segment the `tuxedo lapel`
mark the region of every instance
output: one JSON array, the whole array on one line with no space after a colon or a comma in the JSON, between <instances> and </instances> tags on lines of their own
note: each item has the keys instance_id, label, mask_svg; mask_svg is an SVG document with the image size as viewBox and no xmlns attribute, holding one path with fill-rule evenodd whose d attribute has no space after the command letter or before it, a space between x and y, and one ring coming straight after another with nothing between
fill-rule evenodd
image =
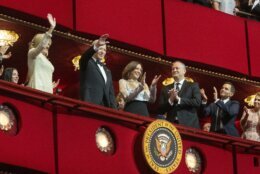
<instances>
[{"instance_id":1,"label":"tuxedo lapel","mask_svg":"<svg viewBox=\"0 0 260 174\"><path fill-rule=\"evenodd\" d=\"M107 80L106 85L108 85L110 80L112 77L110 70L104 65L103 67L107 77ZM102 77L103 77L103 76L102 75Z\"/></svg>"},{"instance_id":2,"label":"tuxedo lapel","mask_svg":"<svg viewBox=\"0 0 260 174\"><path fill-rule=\"evenodd\" d=\"M188 86L186 80L184 80L184 81L179 92L178 91L178 96L182 96L184 92Z\"/></svg>"},{"instance_id":3,"label":"tuxedo lapel","mask_svg":"<svg viewBox=\"0 0 260 174\"><path fill-rule=\"evenodd\" d=\"M97 64L92 58L91 61L93 65L98 72L102 78L105 83L105 80L100 69ZM107 75L106 69L105 66L104 69Z\"/></svg>"}]
</instances>

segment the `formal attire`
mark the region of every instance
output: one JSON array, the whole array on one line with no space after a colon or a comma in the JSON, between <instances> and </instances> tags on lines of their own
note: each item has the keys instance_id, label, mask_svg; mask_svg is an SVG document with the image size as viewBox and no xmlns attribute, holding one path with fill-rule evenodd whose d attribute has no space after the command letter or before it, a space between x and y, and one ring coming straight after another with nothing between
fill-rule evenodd
<instances>
[{"instance_id":1,"label":"formal attire","mask_svg":"<svg viewBox=\"0 0 260 174\"><path fill-rule=\"evenodd\" d=\"M251 109L250 108L248 112L249 112L247 120L244 120L246 116L246 113L244 112L241 119L241 126L243 130L242 136L241 137L245 139L256 141L260 142L260 114L257 112L256 112Z\"/></svg>"},{"instance_id":2,"label":"formal attire","mask_svg":"<svg viewBox=\"0 0 260 174\"><path fill-rule=\"evenodd\" d=\"M198 128L199 128L199 122L198 118L197 111L200 106L201 102L201 98L200 91L199 87L197 83L189 82L185 80L182 80L179 85L177 83L166 86L162 89L159 102L159 114L163 114L167 113L167 117L166 119L171 122L179 123L179 124L191 127ZM172 103L169 100L169 93L168 95L169 90L174 89L172 88L178 89L179 88L178 96L180 97L180 101Z\"/></svg>"},{"instance_id":3,"label":"formal attire","mask_svg":"<svg viewBox=\"0 0 260 174\"><path fill-rule=\"evenodd\" d=\"M213 0L213 2L218 2L220 6L220 11L221 11L228 14L233 15L234 15L234 10L236 6L236 1L234 0Z\"/></svg>"},{"instance_id":4,"label":"formal attire","mask_svg":"<svg viewBox=\"0 0 260 174\"><path fill-rule=\"evenodd\" d=\"M84 101L112 108L116 108L116 104L115 99L113 84L111 72L105 65L101 65L101 63L94 58L93 57L96 51L95 51L94 47L90 47L81 57L80 62L79 60L80 70L80 99Z\"/></svg>"},{"instance_id":5,"label":"formal attire","mask_svg":"<svg viewBox=\"0 0 260 174\"><path fill-rule=\"evenodd\" d=\"M46 92L51 93L53 93L53 87L52 80L54 69L54 67L47 57L43 54L41 53L43 49L47 46L48 42L49 42L50 36L49 34L45 34L42 40L39 45L35 48L30 49L28 53L28 60L27 62L28 66L28 70L27 79L28 83L27 86L30 87Z\"/></svg>"},{"instance_id":6,"label":"formal attire","mask_svg":"<svg viewBox=\"0 0 260 174\"><path fill-rule=\"evenodd\" d=\"M141 83L139 81L130 79L129 80L121 79L119 81L119 90L120 92L123 96L125 100L125 104L124 111L130 112L131 113L138 114L144 116L149 116L147 105L148 102L154 102L156 98L156 87L150 88L150 90L147 84L146 84L142 87Z\"/></svg>"},{"instance_id":7,"label":"formal attire","mask_svg":"<svg viewBox=\"0 0 260 174\"><path fill-rule=\"evenodd\" d=\"M198 3L198 4L208 7L212 7L212 5L210 1L211 0L185 0L188 2Z\"/></svg>"},{"instance_id":8,"label":"formal attire","mask_svg":"<svg viewBox=\"0 0 260 174\"><path fill-rule=\"evenodd\" d=\"M212 132L216 132L233 136L239 136L239 134L235 126L235 121L239 112L239 102L234 100L227 99L225 100L216 100L218 101L212 103L207 106L204 103L203 106L203 111L205 116L211 116L211 127L210 131Z\"/></svg>"}]
</instances>

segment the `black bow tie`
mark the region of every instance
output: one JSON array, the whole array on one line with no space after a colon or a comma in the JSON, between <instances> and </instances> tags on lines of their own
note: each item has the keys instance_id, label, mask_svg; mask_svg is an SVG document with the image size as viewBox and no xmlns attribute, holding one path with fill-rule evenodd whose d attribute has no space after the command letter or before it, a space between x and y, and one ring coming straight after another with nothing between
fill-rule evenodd
<instances>
[{"instance_id":1,"label":"black bow tie","mask_svg":"<svg viewBox=\"0 0 260 174\"><path fill-rule=\"evenodd\" d=\"M103 66L105 65L101 62L99 61L101 60L96 60L97 65Z\"/></svg>"}]
</instances>

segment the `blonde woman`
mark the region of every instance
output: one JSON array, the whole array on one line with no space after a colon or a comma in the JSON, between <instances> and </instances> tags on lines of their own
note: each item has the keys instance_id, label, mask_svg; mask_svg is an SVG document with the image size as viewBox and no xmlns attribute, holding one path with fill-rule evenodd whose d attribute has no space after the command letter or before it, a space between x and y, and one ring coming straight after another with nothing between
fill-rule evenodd
<instances>
[{"instance_id":1,"label":"blonde woman","mask_svg":"<svg viewBox=\"0 0 260 174\"><path fill-rule=\"evenodd\" d=\"M254 106L252 109L248 109L245 105L244 110L242 117L240 121L241 126L243 130L242 138L249 140L257 141L260 142L260 92L258 92L255 97L254 102Z\"/></svg>"},{"instance_id":2,"label":"blonde woman","mask_svg":"<svg viewBox=\"0 0 260 174\"><path fill-rule=\"evenodd\" d=\"M52 42L51 37L52 37L52 33L56 25L56 20L51 14L47 14L47 18L50 24L50 26L49 30L45 33L40 34L36 34L32 40L29 44L28 61L28 67L27 82L28 82L27 86L46 92L51 93L53 93L53 88L54 88L58 85L59 81L59 80L56 82L52 82L52 78L54 70L54 67L48 58L49 48L50 47Z\"/></svg>"}]
</instances>

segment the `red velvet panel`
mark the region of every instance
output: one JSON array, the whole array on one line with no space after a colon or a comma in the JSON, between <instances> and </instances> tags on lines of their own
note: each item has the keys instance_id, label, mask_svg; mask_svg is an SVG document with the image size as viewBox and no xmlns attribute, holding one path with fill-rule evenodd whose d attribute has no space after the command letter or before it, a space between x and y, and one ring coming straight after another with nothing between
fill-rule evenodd
<instances>
[{"instance_id":1,"label":"red velvet panel","mask_svg":"<svg viewBox=\"0 0 260 174\"><path fill-rule=\"evenodd\" d=\"M249 46L250 56L250 63L252 76L259 77L260 77L260 48L259 50L260 42L260 23L256 21L247 21L248 31Z\"/></svg>"},{"instance_id":2,"label":"red velvet panel","mask_svg":"<svg viewBox=\"0 0 260 174\"><path fill-rule=\"evenodd\" d=\"M228 150L222 149L221 148L202 143L198 141L194 141L185 139L183 139L183 155L184 155L182 159L181 164L177 170L182 172L177 172L180 174L189 173L185 163L185 152L188 148L192 147L195 148L201 152L202 158L203 168L203 173L208 174L214 174L227 173L225 174L233 173L233 163L232 152ZM221 160L221 164L219 163Z\"/></svg>"},{"instance_id":3,"label":"red velvet panel","mask_svg":"<svg viewBox=\"0 0 260 174\"><path fill-rule=\"evenodd\" d=\"M6 102L10 103L15 106L20 113L21 127L20 132L15 136L9 136L0 131L0 138L1 142L0 145L1 153L0 162L6 163L38 170L44 172L51 173L55 173L55 171L53 141L52 113L48 111L37 106L14 99L1 96L0 99L1 103Z\"/></svg>"},{"instance_id":4,"label":"red velvet panel","mask_svg":"<svg viewBox=\"0 0 260 174\"><path fill-rule=\"evenodd\" d=\"M93 119L74 116L73 117L63 114L58 114L58 125L59 169L60 173L104 173L104 169L110 173L116 174L123 173L127 170L127 173L135 174L142 173L154 173L149 170L145 171L141 171L147 167L147 163L143 161L143 157L140 151L136 157L136 148L141 147L140 144L141 139L137 138L139 132L129 129L129 128L108 122ZM178 174L189 173L185 163L185 150L191 147L199 149L203 156L203 165L205 165L204 172L212 174L227 173L233 173L233 165L232 152L221 148L198 142L198 141L183 139L183 157L179 166L174 173ZM116 142L116 153L112 156L106 156L100 153L96 147L95 140L95 133L99 126L106 126L110 128L115 136ZM142 163L142 169L138 168L138 164ZM219 165L218 161L222 161L223 165ZM139 140L139 144L135 143Z\"/></svg>"},{"instance_id":5,"label":"red velvet panel","mask_svg":"<svg viewBox=\"0 0 260 174\"><path fill-rule=\"evenodd\" d=\"M247 173L254 174L259 174L260 170L260 155L245 154L241 153L239 154L237 154L238 170L238 174L243 174ZM258 166L254 166L254 157L257 158L258 162ZM248 166L246 167L243 166Z\"/></svg>"},{"instance_id":6,"label":"red velvet panel","mask_svg":"<svg viewBox=\"0 0 260 174\"><path fill-rule=\"evenodd\" d=\"M46 18L47 14L48 13L52 13L56 19L58 23L67 27L71 28L73 27L72 0L0 0L0 5L3 6L17 10L39 17Z\"/></svg>"},{"instance_id":7,"label":"red velvet panel","mask_svg":"<svg viewBox=\"0 0 260 174\"><path fill-rule=\"evenodd\" d=\"M72 110L70 114L57 114L57 140L58 150L56 154L54 151L53 123L51 111L42 108L29 103L33 102L26 99L18 100L1 96L0 98L1 102L8 102L16 106L20 113L21 121L21 130L18 135L14 137L6 136L0 130L0 143L1 155L0 162L26 167L50 173L55 173L54 160L54 155L56 155L59 173L71 173L75 174L80 173L110 173L117 174L126 173L137 174L141 173L150 174L154 173L148 166L144 159L141 148L143 129L127 123L103 118L103 121L97 113L91 113L85 112L84 116L74 115ZM186 167L184 158L186 150L191 147L195 147L201 152L203 157L204 173L216 174L223 173L234 173L233 158L231 150L228 150L219 145L214 147L214 141L210 142L201 141L195 137L186 137L182 133L183 147L183 156L180 165L174 173L179 174L189 173ZM116 153L112 156L107 156L99 152L95 143L95 132L101 126L105 126L110 129L115 138L116 146ZM253 174L259 172L259 167L253 166L253 157L257 157L259 161L259 155L245 154L241 154L237 151L237 168L238 174L247 173Z\"/></svg>"},{"instance_id":8,"label":"red velvet panel","mask_svg":"<svg viewBox=\"0 0 260 174\"><path fill-rule=\"evenodd\" d=\"M58 127L59 165L59 169L60 173L72 173L76 174L87 173L105 173L104 169L109 173L117 174L121 174L125 172L133 174L135 173L139 173L136 166L134 156L134 145L138 132L127 128L121 125L93 119L85 118L60 114L58 116ZM116 142L116 153L112 156L107 156L103 154L97 149L95 139L95 133L100 126L104 126L109 127L115 136ZM142 158L142 154L138 155Z\"/></svg>"},{"instance_id":9,"label":"red velvet panel","mask_svg":"<svg viewBox=\"0 0 260 174\"><path fill-rule=\"evenodd\" d=\"M77 30L80 31L98 35L109 33L113 39L128 43L134 45L142 47L159 53L163 53L162 40L162 24L161 7L160 0L133 0L129 1L115 0L108 0L88 1L86 4L86 0L77 0L76 3L76 20Z\"/></svg>"},{"instance_id":10,"label":"red velvet panel","mask_svg":"<svg viewBox=\"0 0 260 174\"><path fill-rule=\"evenodd\" d=\"M208 64L236 71L242 73L247 74L248 72L246 48L246 43L244 19L225 14L221 12L214 11L214 10L190 3L171 0L165 0L165 11L166 29L167 55L171 56Z\"/></svg>"}]
</instances>

